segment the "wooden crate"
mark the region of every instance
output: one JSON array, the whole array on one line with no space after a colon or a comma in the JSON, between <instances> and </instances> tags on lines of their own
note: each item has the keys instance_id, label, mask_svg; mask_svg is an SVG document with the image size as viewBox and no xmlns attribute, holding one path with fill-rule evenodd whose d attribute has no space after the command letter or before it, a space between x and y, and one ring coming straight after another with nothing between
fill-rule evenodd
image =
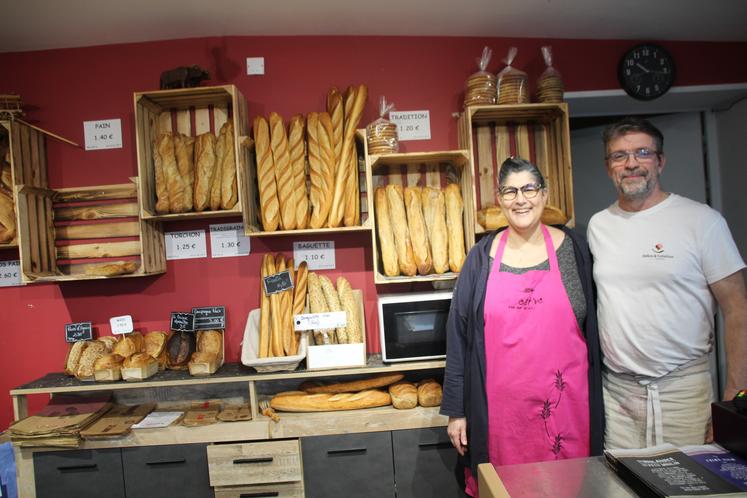
<instances>
[{"instance_id":1,"label":"wooden crate","mask_svg":"<svg viewBox=\"0 0 747 498\"><path fill-rule=\"evenodd\" d=\"M234 85L203 87L147 92L135 92L134 98L137 152L140 190L142 194L140 198L140 215L142 219L165 220L193 218L215 218L241 214L243 205L246 201L246 187L242 184L246 179L249 162L247 118L248 114L246 99ZM194 136L211 131L217 135L222 125L229 119L233 119L234 131L233 140L237 171L238 202L232 209L226 210L180 213L176 214L158 214L155 209L156 197L153 150L153 142L159 133L174 131L190 136Z\"/></svg>"},{"instance_id":2,"label":"wooden crate","mask_svg":"<svg viewBox=\"0 0 747 498\"><path fill-rule=\"evenodd\" d=\"M288 234L298 235L311 234L322 234L332 232L367 231L372 229L372 218L368 215L372 207L368 194L370 190L368 168L365 150L366 145L365 134L365 129L358 129L356 133L356 144L358 156L358 168L360 203L360 216L361 224L357 226L343 226L330 228L281 230L268 232L263 229L260 216L259 197L259 191L256 176L255 155L251 153L251 162L247 172L247 177L244 183L248 190L247 196L248 200L245 205L244 218L244 223L246 235L255 237L274 236Z\"/></svg>"},{"instance_id":3,"label":"wooden crate","mask_svg":"<svg viewBox=\"0 0 747 498\"><path fill-rule=\"evenodd\" d=\"M111 278L106 276L86 274L93 264L110 263L116 261L135 261L139 266L134 272L116 276L121 277L143 276L162 273L166 271L165 248L162 228L160 222L138 219L138 193L135 178L130 183L113 185L58 189L49 189L23 185L16 188L19 225L19 246L22 280L26 282L59 281Z\"/></svg>"},{"instance_id":4,"label":"wooden crate","mask_svg":"<svg viewBox=\"0 0 747 498\"><path fill-rule=\"evenodd\" d=\"M370 208L373 213L373 193L377 187L392 183L407 186L417 185L444 188L448 182L460 184L464 206L463 221L464 229L465 251L469 251L474 242L474 224L472 176L469 167L469 153L464 150L451 151L415 153L399 153L367 156L371 178L369 182L371 186ZM446 280L457 279L458 274L450 271L440 274L389 277L385 275L379 249L378 234L374 226L373 248L374 280L376 284Z\"/></svg>"},{"instance_id":5,"label":"wooden crate","mask_svg":"<svg viewBox=\"0 0 747 498\"><path fill-rule=\"evenodd\" d=\"M503 161L510 156L518 156L529 160L538 166L545 177L548 189L548 204L561 210L573 224L574 213L569 124L567 103L553 104L493 105L468 107L459 119L459 145L470 152L471 170L474 174L474 189L475 211L491 206L497 206L496 187L498 172ZM475 234L486 232L474 219Z\"/></svg>"},{"instance_id":6,"label":"wooden crate","mask_svg":"<svg viewBox=\"0 0 747 498\"><path fill-rule=\"evenodd\" d=\"M9 137L11 173L13 185L26 185L41 188L47 188L46 138L43 133L17 121L0 121L0 134ZM4 244L0 244L0 248L17 247L18 230L16 230L16 240ZM32 216L36 217L39 210L44 208L40 205L34 204L29 207ZM14 201L17 207L17 197L14 191ZM16 219L18 224L18 215Z\"/></svg>"}]
</instances>

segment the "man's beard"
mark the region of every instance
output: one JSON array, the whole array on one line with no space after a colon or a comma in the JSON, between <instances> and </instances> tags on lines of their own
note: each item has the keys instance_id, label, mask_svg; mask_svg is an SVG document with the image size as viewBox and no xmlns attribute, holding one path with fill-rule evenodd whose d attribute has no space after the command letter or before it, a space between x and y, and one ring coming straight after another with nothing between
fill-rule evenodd
<instances>
[{"instance_id":1,"label":"man's beard","mask_svg":"<svg viewBox=\"0 0 747 498\"><path fill-rule=\"evenodd\" d=\"M618 185L618 190L627 200L636 200L645 199L654 189L658 181L658 172L655 170L651 172L640 169L632 172L620 178ZM638 176L641 177L634 182L627 182L623 181L629 176Z\"/></svg>"}]
</instances>

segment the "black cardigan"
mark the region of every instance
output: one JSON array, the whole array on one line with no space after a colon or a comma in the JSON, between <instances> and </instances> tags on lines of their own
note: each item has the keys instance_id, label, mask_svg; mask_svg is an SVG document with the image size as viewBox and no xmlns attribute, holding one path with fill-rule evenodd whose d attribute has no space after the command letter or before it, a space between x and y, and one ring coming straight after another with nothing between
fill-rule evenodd
<instances>
[{"instance_id":1,"label":"black cardigan","mask_svg":"<svg viewBox=\"0 0 747 498\"><path fill-rule=\"evenodd\" d=\"M440 413L450 417L467 417L468 451L458 462L457 477L463 479L462 467L469 466L473 476L477 477L477 464L489 461L487 446L488 423L486 389L485 385L484 302L489 271L489 253L491 245L498 231L485 236L471 249L463 266L455 288L447 324L447 355L445 371L443 397ZM585 240L574 231L565 227L558 227L572 240L580 278L586 302L587 314L582 329L587 344L589 365L588 372L590 419L590 450L592 455L599 455L602 451L604 427L601 379L601 354L597 326L597 320L592 273L592 258Z\"/></svg>"}]
</instances>

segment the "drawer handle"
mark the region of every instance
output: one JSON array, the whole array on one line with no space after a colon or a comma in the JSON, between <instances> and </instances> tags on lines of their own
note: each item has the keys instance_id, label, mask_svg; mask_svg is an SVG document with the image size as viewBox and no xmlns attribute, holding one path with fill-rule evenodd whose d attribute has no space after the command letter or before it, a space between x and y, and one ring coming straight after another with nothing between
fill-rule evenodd
<instances>
[{"instance_id":1,"label":"drawer handle","mask_svg":"<svg viewBox=\"0 0 747 498\"><path fill-rule=\"evenodd\" d=\"M327 453L328 455L343 454L366 453L367 449L368 448L362 448L341 449L337 450L328 450Z\"/></svg>"},{"instance_id":2,"label":"drawer handle","mask_svg":"<svg viewBox=\"0 0 747 498\"><path fill-rule=\"evenodd\" d=\"M265 463L269 463L273 462L274 458L272 457L264 457L262 458L251 458L237 459L233 460L233 464L244 464Z\"/></svg>"},{"instance_id":3,"label":"drawer handle","mask_svg":"<svg viewBox=\"0 0 747 498\"><path fill-rule=\"evenodd\" d=\"M446 441L448 442L439 442L425 443L421 443L420 442L419 447L424 449L428 449L432 448L439 449L451 448L452 446L451 442Z\"/></svg>"},{"instance_id":4,"label":"drawer handle","mask_svg":"<svg viewBox=\"0 0 747 498\"><path fill-rule=\"evenodd\" d=\"M68 472L76 471L80 471L93 470L97 469L97 464L89 464L85 465L62 466L56 467L59 471L63 472L70 471Z\"/></svg>"},{"instance_id":5,"label":"drawer handle","mask_svg":"<svg viewBox=\"0 0 747 498\"><path fill-rule=\"evenodd\" d=\"M279 492L275 492L269 491L267 492L244 493L239 494L239 498L262 498L277 497L279 496Z\"/></svg>"},{"instance_id":6,"label":"drawer handle","mask_svg":"<svg viewBox=\"0 0 747 498\"><path fill-rule=\"evenodd\" d=\"M156 466L171 465L182 464L186 463L186 459L182 458L184 459L169 461L162 461L146 462L146 465L151 466Z\"/></svg>"}]
</instances>

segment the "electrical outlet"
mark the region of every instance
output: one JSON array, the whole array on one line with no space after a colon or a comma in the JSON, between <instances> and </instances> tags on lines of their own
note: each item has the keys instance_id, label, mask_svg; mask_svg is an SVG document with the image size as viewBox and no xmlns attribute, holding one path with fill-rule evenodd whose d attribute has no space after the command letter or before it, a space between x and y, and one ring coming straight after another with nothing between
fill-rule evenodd
<instances>
[{"instance_id":1,"label":"electrical outlet","mask_svg":"<svg viewBox=\"0 0 747 498\"><path fill-rule=\"evenodd\" d=\"M264 57L249 57L246 59L247 65L247 75L265 75L264 61Z\"/></svg>"}]
</instances>

